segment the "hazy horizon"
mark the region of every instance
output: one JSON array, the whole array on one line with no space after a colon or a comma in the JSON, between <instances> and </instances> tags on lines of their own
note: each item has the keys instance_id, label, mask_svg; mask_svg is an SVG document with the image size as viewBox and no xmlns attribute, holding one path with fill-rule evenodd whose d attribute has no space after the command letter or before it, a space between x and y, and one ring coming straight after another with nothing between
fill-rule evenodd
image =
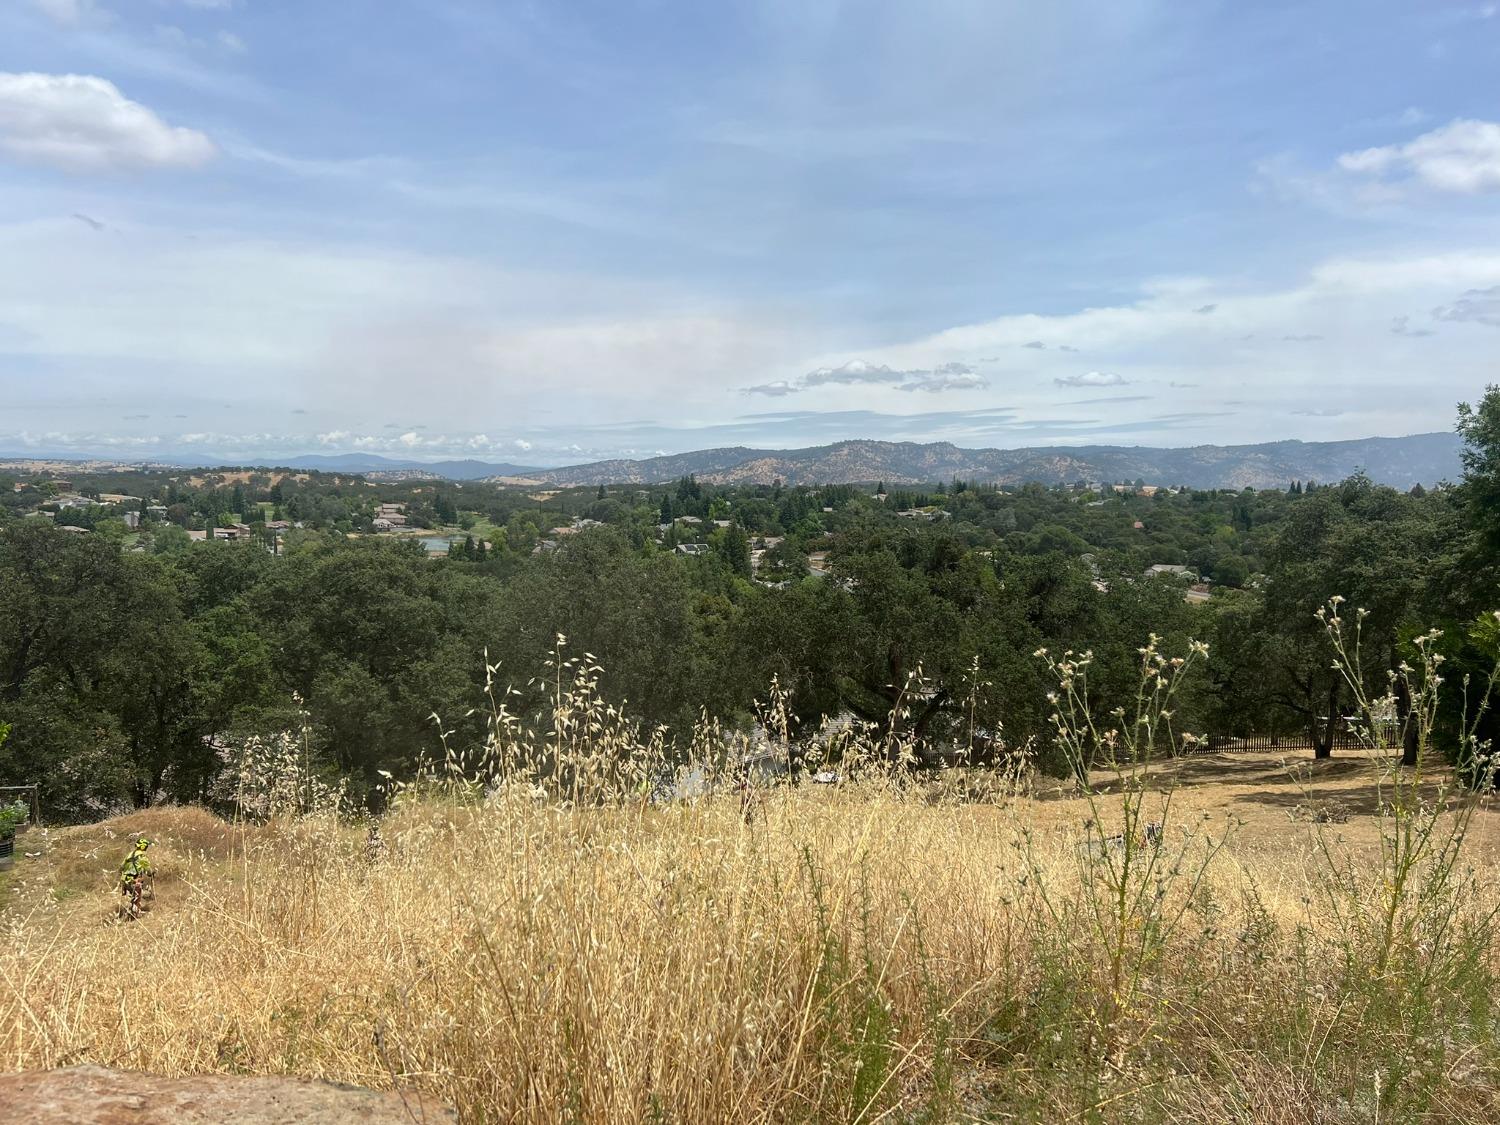
<instances>
[{"instance_id":1,"label":"hazy horizon","mask_svg":"<svg viewBox=\"0 0 1500 1125\"><path fill-rule=\"evenodd\" d=\"M0 9L0 301L0 450L19 455L240 459L366 452L414 462L461 458L547 467L715 447L798 448L851 439L945 441L964 447L1244 444L1440 432L1493 379L1500 332L1500 169L1500 6L1489 2L1171 5L1159 0L1048 5L747 0L715 5L392 1L375 20L350 0L287 8L251 0L16 0Z\"/></svg>"},{"instance_id":2,"label":"hazy horizon","mask_svg":"<svg viewBox=\"0 0 1500 1125\"><path fill-rule=\"evenodd\" d=\"M25 460L67 462L117 462L123 464L161 464L179 467L254 466L268 467L315 460L366 459L395 466L440 464L465 461L540 470L551 470L614 460L648 460L655 457L682 456L719 449L738 448L767 453L793 453L853 442L889 443L896 439L851 438L808 445L746 445L742 443L700 446L636 457L528 460L522 458L466 454L405 456L397 453L360 450L294 449L263 454L201 453L167 448L142 456L97 451L49 452L44 450L20 451L0 446L0 460ZM998 450L1003 452L1054 449L1188 450L1203 447L1250 447L1283 443L1322 444L1330 442L1393 441L1452 435L1456 449L1459 439L1452 429L1401 434L1376 434L1324 439L1283 438L1264 442L1219 442L1155 443L1121 442L1055 443L1006 446L985 446L948 442L964 451ZM919 445L939 444L935 442L910 442Z\"/></svg>"}]
</instances>

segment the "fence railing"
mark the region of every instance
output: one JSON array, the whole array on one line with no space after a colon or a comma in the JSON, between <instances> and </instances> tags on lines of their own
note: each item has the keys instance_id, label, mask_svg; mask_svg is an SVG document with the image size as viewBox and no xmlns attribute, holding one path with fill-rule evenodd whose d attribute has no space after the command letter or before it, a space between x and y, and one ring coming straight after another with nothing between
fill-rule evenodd
<instances>
[{"instance_id":1,"label":"fence railing","mask_svg":"<svg viewBox=\"0 0 1500 1125\"><path fill-rule=\"evenodd\" d=\"M1312 739L1305 733L1286 736L1260 735L1255 734L1242 736L1224 735L1210 735L1197 751L1201 753L1236 753L1247 752L1312 750L1314 746ZM1333 737L1332 748L1345 750L1366 748L1368 743L1353 731L1336 731Z\"/></svg>"}]
</instances>

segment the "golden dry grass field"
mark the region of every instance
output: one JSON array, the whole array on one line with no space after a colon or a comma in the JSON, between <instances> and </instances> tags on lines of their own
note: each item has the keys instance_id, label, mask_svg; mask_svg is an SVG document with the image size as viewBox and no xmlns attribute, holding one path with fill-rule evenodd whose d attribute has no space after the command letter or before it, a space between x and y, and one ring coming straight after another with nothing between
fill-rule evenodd
<instances>
[{"instance_id":1,"label":"golden dry grass field","mask_svg":"<svg viewBox=\"0 0 1500 1125\"><path fill-rule=\"evenodd\" d=\"M1391 840L1416 825L1435 842L1465 809L1394 815L1384 762L1348 752L1320 764L1294 753L1183 758L1155 773L1142 818L1166 821L1160 842L1108 841L1125 806L1102 775L1095 805L1051 782L1022 793L973 799L963 773L926 783L768 788L746 824L738 797L579 809L538 802L522 790L475 804L432 796L403 803L383 821L384 850L368 856L362 829L321 816L232 825L197 809L158 809L91 826L24 833L4 889L0 1048L10 1069L90 1063L168 1073L288 1073L436 1092L472 1121L1099 1121L1250 1122L1483 1121L1500 1119L1493 983L1497 813L1467 797L1467 836L1452 864L1434 843L1404 875ZM157 839L158 901L141 922L114 924L112 873L140 831Z\"/></svg>"}]
</instances>

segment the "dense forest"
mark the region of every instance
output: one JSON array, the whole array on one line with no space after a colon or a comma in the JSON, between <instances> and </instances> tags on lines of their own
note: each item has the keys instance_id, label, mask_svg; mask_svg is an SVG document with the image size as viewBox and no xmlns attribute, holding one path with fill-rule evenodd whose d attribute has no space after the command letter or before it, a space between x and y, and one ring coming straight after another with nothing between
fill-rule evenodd
<instances>
[{"instance_id":1,"label":"dense forest","mask_svg":"<svg viewBox=\"0 0 1500 1125\"><path fill-rule=\"evenodd\" d=\"M0 751L0 785L39 782L51 813L74 818L163 799L215 800L249 741L292 731L300 752L361 795L440 752L436 716L457 744L483 737L479 705L488 667L515 692L508 705L524 718L545 709L548 659L587 656L601 667L600 689L641 723L682 744L703 715L746 730L774 680L788 695L790 722L804 733L841 714L943 746L979 733L989 753L1025 754L1051 769L1046 675L1036 651L1091 650L1093 703L1105 715L1134 691L1139 648L1153 632L1173 651L1194 637L1210 643L1208 671L1180 701L1180 730L1306 739L1312 753L1329 754L1347 706L1315 611L1336 594L1361 609L1362 671L1378 696L1420 632L1437 625L1451 684L1492 667L1500 629L1500 388L1480 402L1458 408L1467 475L1458 483L1400 493L1358 476L1336 483L1290 482L1282 490L1200 491L1132 482L997 488L955 480L901 493L881 485L709 487L687 477L670 488L603 487L532 494L498 485L271 472L107 473L60 482L37 475L0 478L0 723L11 730ZM413 535L378 535L379 504L401 505ZM248 530L238 542L191 541L220 524ZM419 528L445 529L446 553L414 536ZM1451 733L1458 692L1442 718Z\"/></svg>"}]
</instances>

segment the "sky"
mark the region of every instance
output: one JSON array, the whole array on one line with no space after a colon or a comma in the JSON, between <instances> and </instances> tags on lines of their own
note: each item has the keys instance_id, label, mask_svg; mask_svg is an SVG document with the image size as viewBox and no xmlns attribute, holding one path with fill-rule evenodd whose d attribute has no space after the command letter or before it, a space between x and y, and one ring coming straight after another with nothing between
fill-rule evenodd
<instances>
[{"instance_id":1,"label":"sky","mask_svg":"<svg viewBox=\"0 0 1500 1125\"><path fill-rule=\"evenodd\" d=\"M254 460L297 454L366 452L413 460L464 457L538 466L730 445L788 448L852 438L953 442L962 446L1163 445L1333 439L1451 429L1456 406L1500 379L1500 3L1483 0L715 0L0 0L0 453Z\"/></svg>"}]
</instances>

